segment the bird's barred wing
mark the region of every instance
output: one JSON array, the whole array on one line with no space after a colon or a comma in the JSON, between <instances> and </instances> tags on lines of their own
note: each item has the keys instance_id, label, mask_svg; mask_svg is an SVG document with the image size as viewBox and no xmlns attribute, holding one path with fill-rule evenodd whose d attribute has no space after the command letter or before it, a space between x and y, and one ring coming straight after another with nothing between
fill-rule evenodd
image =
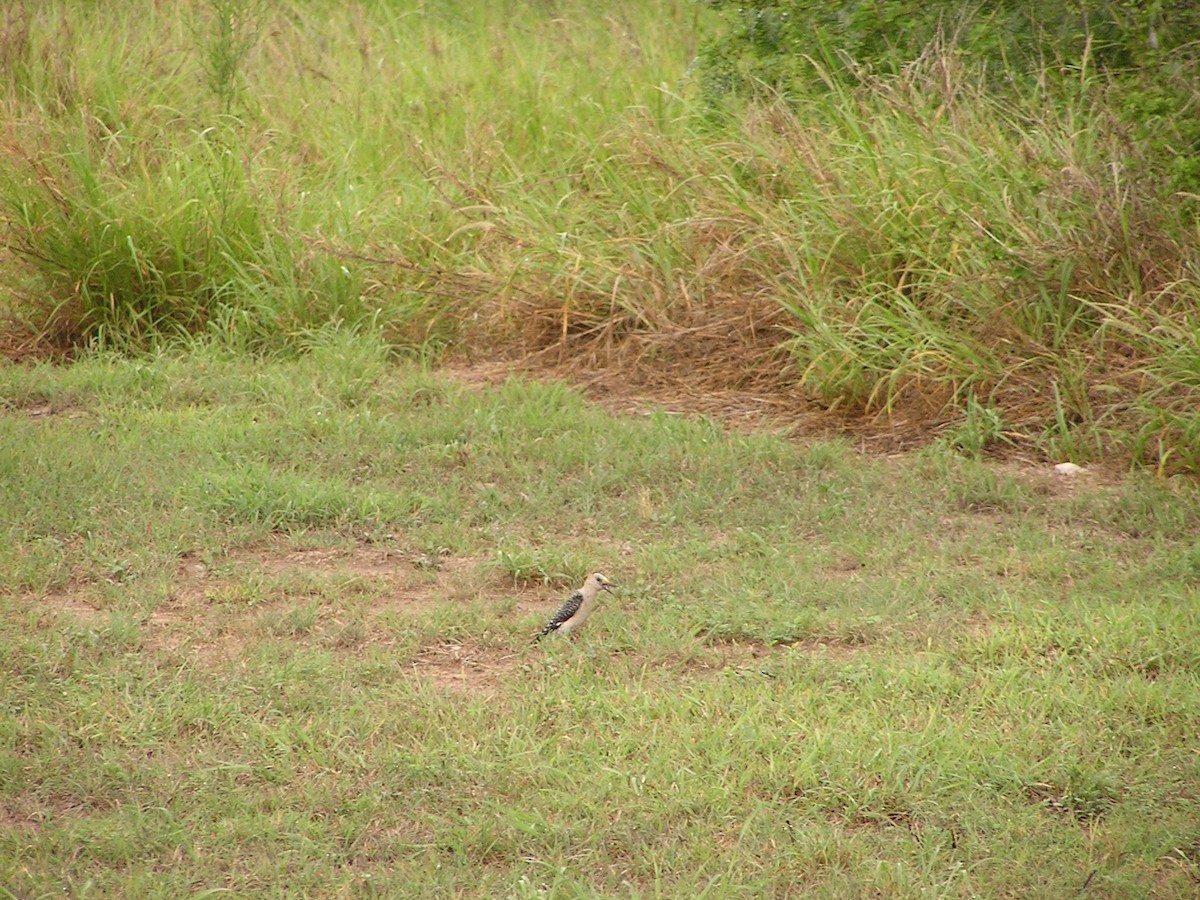
<instances>
[{"instance_id":1,"label":"bird's barred wing","mask_svg":"<svg viewBox=\"0 0 1200 900\"><path fill-rule=\"evenodd\" d=\"M577 591L567 598L555 614L541 631L541 635L545 635L557 629L577 613L583 602L583 595L581 591Z\"/></svg>"}]
</instances>

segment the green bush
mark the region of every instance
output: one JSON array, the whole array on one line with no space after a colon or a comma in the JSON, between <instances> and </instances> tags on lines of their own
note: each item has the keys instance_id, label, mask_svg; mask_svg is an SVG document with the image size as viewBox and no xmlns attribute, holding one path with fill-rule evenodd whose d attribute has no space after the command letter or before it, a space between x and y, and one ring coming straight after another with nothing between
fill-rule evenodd
<instances>
[{"instance_id":1,"label":"green bush","mask_svg":"<svg viewBox=\"0 0 1200 900\"><path fill-rule=\"evenodd\" d=\"M708 5L724 13L726 28L699 52L699 83L704 102L713 110L735 96L792 98L829 85L830 80L857 82L868 76L900 72L935 49L940 56L950 52L984 73L991 87L1002 90L1017 82L1042 81L1058 75L1068 82L1091 70L1103 71L1113 92L1113 107L1121 112L1135 140L1144 145L1152 162L1145 174L1164 177L1172 190L1196 191L1200 184L1200 119L1190 112L1200 94L1192 38L1200 29L1200 7L1181 1L1084 0L1058 5L1009 0L964 5L943 0L916 5L898 0L848 0L839 4L800 0L708 0Z\"/></svg>"},{"instance_id":2,"label":"green bush","mask_svg":"<svg viewBox=\"0 0 1200 900\"><path fill-rule=\"evenodd\" d=\"M986 3L962 4L945 0L916 4L903 0L846 0L840 3L797 0L708 0L708 5L725 13L727 31L707 46L705 61L739 69L740 78L725 82L732 90L785 89L794 81L834 75L855 75L864 67L875 72L898 71L936 42L944 42L1006 77L1039 73L1047 63L1073 68L1088 62L1112 70L1177 63L1200 24L1200 10L1190 3L1161 1L1144 3L1085 0L1057 5L1008 0Z\"/></svg>"}]
</instances>

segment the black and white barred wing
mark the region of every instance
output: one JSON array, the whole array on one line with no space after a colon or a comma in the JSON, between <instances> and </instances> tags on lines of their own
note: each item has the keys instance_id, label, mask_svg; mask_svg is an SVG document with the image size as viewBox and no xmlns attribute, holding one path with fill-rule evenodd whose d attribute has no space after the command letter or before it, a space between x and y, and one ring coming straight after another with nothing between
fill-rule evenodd
<instances>
[{"instance_id":1,"label":"black and white barred wing","mask_svg":"<svg viewBox=\"0 0 1200 900\"><path fill-rule=\"evenodd\" d=\"M537 640L558 629L578 612L583 602L583 596L582 591L576 591L566 599L559 609L544 627L537 636Z\"/></svg>"}]
</instances>

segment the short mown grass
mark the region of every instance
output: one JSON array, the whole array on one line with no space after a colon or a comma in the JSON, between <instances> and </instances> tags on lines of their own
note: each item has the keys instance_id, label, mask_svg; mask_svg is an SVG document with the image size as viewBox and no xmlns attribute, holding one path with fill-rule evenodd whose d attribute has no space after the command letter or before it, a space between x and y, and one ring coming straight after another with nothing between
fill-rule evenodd
<instances>
[{"instance_id":1,"label":"short mown grass","mask_svg":"<svg viewBox=\"0 0 1200 900\"><path fill-rule=\"evenodd\" d=\"M71 365L0 369L0 884L10 896L352 895L407 896L1192 896L1200 883L1200 542L1200 499L1193 484L1145 477L1114 484L986 465L936 448L897 461L864 457L839 440L804 444L657 411L615 417L561 384L513 380L475 389L390 355L379 339L332 330L310 336L303 357L251 360L221 344L133 357L93 353ZM564 592L595 568L622 585L576 642L529 643Z\"/></svg>"}]
</instances>

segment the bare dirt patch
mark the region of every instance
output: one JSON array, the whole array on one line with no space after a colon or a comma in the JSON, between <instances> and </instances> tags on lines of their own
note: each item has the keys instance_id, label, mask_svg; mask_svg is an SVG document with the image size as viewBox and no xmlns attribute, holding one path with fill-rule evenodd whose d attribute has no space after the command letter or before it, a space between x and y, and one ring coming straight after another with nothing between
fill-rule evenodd
<instances>
[{"instance_id":1,"label":"bare dirt patch","mask_svg":"<svg viewBox=\"0 0 1200 900\"><path fill-rule=\"evenodd\" d=\"M856 579L865 567L863 560L857 554L845 553L839 553L825 566L824 571L829 577L843 579Z\"/></svg>"},{"instance_id":2,"label":"bare dirt patch","mask_svg":"<svg viewBox=\"0 0 1200 900\"><path fill-rule=\"evenodd\" d=\"M23 831L27 834L32 834L42 831L48 821L60 823L67 818L77 818L87 813L87 807L76 799L56 792L46 796L33 797L26 793L7 798L5 804L0 806L0 828L7 829L11 832Z\"/></svg>"},{"instance_id":3,"label":"bare dirt patch","mask_svg":"<svg viewBox=\"0 0 1200 900\"><path fill-rule=\"evenodd\" d=\"M770 386L735 388L724 387L687 377L687 372L669 372L649 366L616 364L583 369L573 362L570 353L565 351L548 356L535 354L520 359L475 361L449 364L438 370L458 383L473 388L496 385L515 375L534 378L563 380L581 388L590 400L611 411L624 414L645 415L656 409L679 415L706 415L738 430L766 430L809 437L832 436L837 430L837 425L826 411L793 393L783 392Z\"/></svg>"},{"instance_id":4,"label":"bare dirt patch","mask_svg":"<svg viewBox=\"0 0 1200 900\"><path fill-rule=\"evenodd\" d=\"M284 574L298 571L330 573L368 579L394 581L406 566L405 558L396 552L372 547L293 549L270 547L263 549L251 550L233 557L239 561L258 568L266 574Z\"/></svg>"},{"instance_id":5,"label":"bare dirt patch","mask_svg":"<svg viewBox=\"0 0 1200 900\"><path fill-rule=\"evenodd\" d=\"M851 657L869 649L874 641L865 637L827 636L816 636L788 645L794 652L804 652L814 654L822 654L828 657L842 659Z\"/></svg>"},{"instance_id":6,"label":"bare dirt patch","mask_svg":"<svg viewBox=\"0 0 1200 900\"><path fill-rule=\"evenodd\" d=\"M104 610L92 604L78 591L67 590L53 592L39 598L40 602L58 611L72 615L83 623L89 623L97 621L107 614Z\"/></svg>"},{"instance_id":7,"label":"bare dirt patch","mask_svg":"<svg viewBox=\"0 0 1200 900\"><path fill-rule=\"evenodd\" d=\"M659 668L677 671L689 677L700 677L716 675L730 670L739 671L747 670L755 671L760 663L771 655L768 648L739 643L703 647L685 656L671 655L661 661Z\"/></svg>"},{"instance_id":8,"label":"bare dirt patch","mask_svg":"<svg viewBox=\"0 0 1200 900\"><path fill-rule=\"evenodd\" d=\"M495 649L486 649L458 643L443 643L423 649L411 663L415 675L426 678L439 689L469 695L482 694L495 694L505 679L517 668L518 656L510 651Z\"/></svg>"},{"instance_id":9,"label":"bare dirt patch","mask_svg":"<svg viewBox=\"0 0 1200 900\"><path fill-rule=\"evenodd\" d=\"M801 639L775 641L770 643L740 636L715 636L708 639L709 646L714 649L733 654L748 654L753 658L759 658L785 650L797 651L824 652L834 654L849 654L861 651L869 647L872 641L866 638L831 635L813 635Z\"/></svg>"},{"instance_id":10,"label":"bare dirt patch","mask_svg":"<svg viewBox=\"0 0 1200 900\"><path fill-rule=\"evenodd\" d=\"M296 548L281 537L229 553L214 569L224 574L217 576L195 560L180 566L175 593L184 603L245 578L256 577L266 585L265 603L282 600L295 593L308 594L326 588L345 597L363 596L372 611L426 612L446 602L460 602L474 597L480 589L477 560L471 557L431 559L371 545L329 548Z\"/></svg>"},{"instance_id":11,"label":"bare dirt patch","mask_svg":"<svg viewBox=\"0 0 1200 900\"><path fill-rule=\"evenodd\" d=\"M14 416L21 416L36 421L44 421L62 417L74 419L91 415L90 411L79 408L71 399L57 398L52 400L41 396L34 395L29 397L0 399L0 414L8 414Z\"/></svg>"},{"instance_id":12,"label":"bare dirt patch","mask_svg":"<svg viewBox=\"0 0 1200 900\"><path fill-rule=\"evenodd\" d=\"M297 548L282 537L233 551L210 564L194 557L183 558L166 588L166 598L138 617L141 624L140 641L146 649L185 654L206 665L218 665L234 658L266 634L308 642L320 641L341 650L357 650L366 644L386 640L387 629L375 627L381 617L396 614L422 616L452 603L467 603L495 589L479 571L479 562L472 557L427 559L369 545L329 548ZM82 586L29 597L30 604L70 615L84 624L99 621L108 614ZM463 671L475 671L486 656L463 655ZM518 606L523 613L535 606L521 601Z\"/></svg>"}]
</instances>

